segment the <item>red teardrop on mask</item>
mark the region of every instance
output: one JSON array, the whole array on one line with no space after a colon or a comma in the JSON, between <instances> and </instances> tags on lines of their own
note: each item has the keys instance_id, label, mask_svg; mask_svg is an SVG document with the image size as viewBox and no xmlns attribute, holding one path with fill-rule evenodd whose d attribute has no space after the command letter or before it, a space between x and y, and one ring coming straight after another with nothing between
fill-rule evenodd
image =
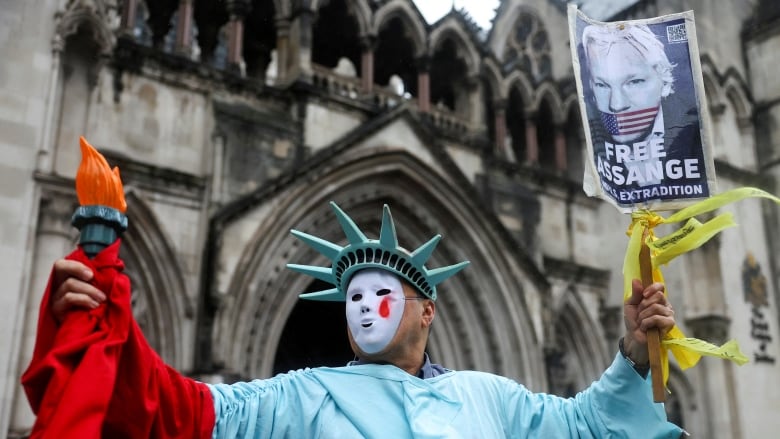
<instances>
[{"instance_id":1,"label":"red teardrop on mask","mask_svg":"<svg viewBox=\"0 0 780 439\"><path fill-rule=\"evenodd\" d=\"M390 314L389 299L390 298L385 297L382 301L379 308L379 315L383 318L388 318Z\"/></svg>"}]
</instances>

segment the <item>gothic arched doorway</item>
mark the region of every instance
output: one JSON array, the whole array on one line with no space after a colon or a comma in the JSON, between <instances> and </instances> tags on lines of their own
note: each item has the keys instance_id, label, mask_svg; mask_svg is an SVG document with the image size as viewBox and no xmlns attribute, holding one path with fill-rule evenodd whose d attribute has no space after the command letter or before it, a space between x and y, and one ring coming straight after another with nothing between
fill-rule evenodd
<instances>
[{"instance_id":1,"label":"gothic arched doorway","mask_svg":"<svg viewBox=\"0 0 780 439\"><path fill-rule=\"evenodd\" d=\"M343 366L354 357L349 344L346 329L346 322L344 302L325 302L306 300L299 300L290 314L283 330L275 357L273 369L273 375L307 367L328 366ZM318 291L331 288L333 286L317 280L310 285L305 292Z\"/></svg>"}]
</instances>

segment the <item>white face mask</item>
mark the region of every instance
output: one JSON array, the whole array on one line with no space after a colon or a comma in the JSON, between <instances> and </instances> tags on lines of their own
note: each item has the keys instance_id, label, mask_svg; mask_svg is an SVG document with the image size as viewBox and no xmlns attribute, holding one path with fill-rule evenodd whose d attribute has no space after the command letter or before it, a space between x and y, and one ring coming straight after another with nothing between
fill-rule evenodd
<instances>
[{"instance_id":1,"label":"white face mask","mask_svg":"<svg viewBox=\"0 0 780 439\"><path fill-rule=\"evenodd\" d=\"M353 339L360 349L367 354L372 354L382 351L390 342L394 336L400 324L404 309L405 299L401 283L398 277L384 270L378 269L361 270L350 281L346 295L346 317Z\"/></svg>"}]
</instances>

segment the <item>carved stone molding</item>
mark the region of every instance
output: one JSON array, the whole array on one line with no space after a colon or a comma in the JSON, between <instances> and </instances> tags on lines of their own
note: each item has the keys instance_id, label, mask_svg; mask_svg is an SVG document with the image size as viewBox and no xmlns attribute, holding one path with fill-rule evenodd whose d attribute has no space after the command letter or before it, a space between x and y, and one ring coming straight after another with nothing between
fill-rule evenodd
<instances>
[{"instance_id":1,"label":"carved stone molding","mask_svg":"<svg viewBox=\"0 0 780 439\"><path fill-rule=\"evenodd\" d=\"M685 320L686 325L692 330L694 337L719 345L725 343L729 338L729 332L730 320L728 317L717 315L705 315L700 317L689 318Z\"/></svg>"},{"instance_id":2,"label":"carved stone molding","mask_svg":"<svg viewBox=\"0 0 780 439\"><path fill-rule=\"evenodd\" d=\"M572 367L576 360L570 353L559 349L545 349L545 362L549 385L548 393L563 397L574 397L578 388L572 373Z\"/></svg>"},{"instance_id":3,"label":"carved stone molding","mask_svg":"<svg viewBox=\"0 0 780 439\"><path fill-rule=\"evenodd\" d=\"M71 225L71 217L78 206L78 203L75 197L62 193L49 192L42 194L40 202L39 221L37 233L40 235L47 234L51 234L65 237L66 239L75 240L77 233L76 229Z\"/></svg>"},{"instance_id":4,"label":"carved stone molding","mask_svg":"<svg viewBox=\"0 0 780 439\"><path fill-rule=\"evenodd\" d=\"M545 256L543 259L545 270L551 277L556 277L569 280L571 283L584 284L598 288L606 293L608 286L610 271L587 266L571 261Z\"/></svg>"},{"instance_id":5,"label":"carved stone molding","mask_svg":"<svg viewBox=\"0 0 780 439\"><path fill-rule=\"evenodd\" d=\"M599 320L605 332L607 339L611 341L616 340L622 335L623 327L621 308L620 306L606 306L603 302L599 308Z\"/></svg>"},{"instance_id":6,"label":"carved stone molding","mask_svg":"<svg viewBox=\"0 0 780 439\"><path fill-rule=\"evenodd\" d=\"M89 0L71 0L65 10L57 14L56 18L57 22L55 34L65 41L69 36L79 31L83 24L88 24L94 41L98 46L102 56L109 57L116 40L112 31L113 24L116 20L116 11L115 5L107 5L105 1Z\"/></svg>"}]
</instances>

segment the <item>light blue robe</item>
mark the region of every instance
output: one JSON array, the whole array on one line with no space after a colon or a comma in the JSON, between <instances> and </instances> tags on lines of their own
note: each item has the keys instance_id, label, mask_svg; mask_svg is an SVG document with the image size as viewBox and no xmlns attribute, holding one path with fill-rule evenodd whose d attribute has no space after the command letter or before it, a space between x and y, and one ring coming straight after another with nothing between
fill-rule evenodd
<instances>
[{"instance_id":1,"label":"light blue robe","mask_svg":"<svg viewBox=\"0 0 780 439\"><path fill-rule=\"evenodd\" d=\"M453 371L425 380L413 376L394 366L369 364L335 368L306 369L279 375L273 378L229 385L210 385L215 407L216 422L212 438L388 438L392 439L465 438L538 438L542 439L573 438L679 438L682 430L667 421L662 404L653 404L649 379L643 379L619 353L601 378L584 391L569 399L532 392L514 381L492 374L470 371Z\"/></svg>"}]
</instances>

